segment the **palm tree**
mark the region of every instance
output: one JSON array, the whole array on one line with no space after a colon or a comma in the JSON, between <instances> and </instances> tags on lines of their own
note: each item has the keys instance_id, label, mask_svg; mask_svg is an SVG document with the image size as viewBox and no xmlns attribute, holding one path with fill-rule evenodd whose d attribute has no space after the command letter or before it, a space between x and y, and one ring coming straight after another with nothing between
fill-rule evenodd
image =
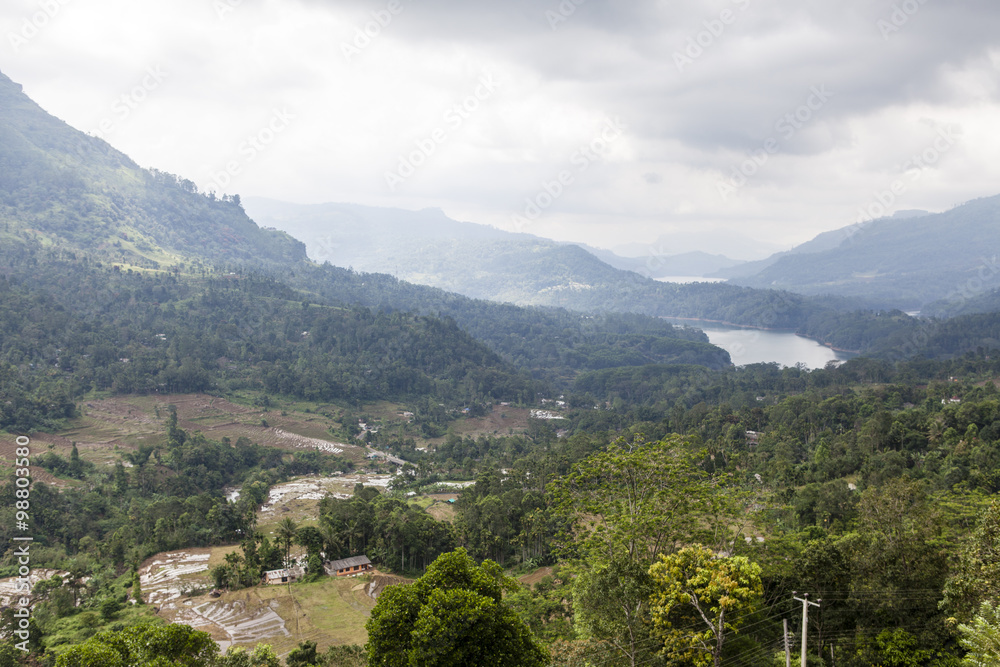
<instances>
[{"instance_id":1,"label":"palm tree","mask_svg":"<svg viewBox=\"0 0 1000 667\"><path fill-rule=\"evenodd\" d=\"M340 532L330 519L329 515L324 515L321 519L319 530L323 538L323 549L328 560L335 560L340 557L344 546L343 540Z\"/></svg>"},{"instance_id":2,"label":"palm tree","mask_svg":"<svg viewBox=\"0 0 1000 667\"><path fill-rule=\"evenodd\" d=\"M279 542L284 544L285 552L284 564L287 569L289 566L289 557L291 544L295 539L297 531L297 526L290 518L286 517L278 525L276 532L276 537Z\"/></svg>"}]
</instances>

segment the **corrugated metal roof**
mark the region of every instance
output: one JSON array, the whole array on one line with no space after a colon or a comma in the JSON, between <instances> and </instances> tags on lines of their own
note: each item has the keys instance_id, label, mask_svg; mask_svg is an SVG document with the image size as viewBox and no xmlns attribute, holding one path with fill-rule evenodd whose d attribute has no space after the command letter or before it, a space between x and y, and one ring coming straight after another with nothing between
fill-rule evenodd
<instances>
[{"instance_id":1,"label":"corrugated metal roof","mask_svg":"<svg viewBox=\"0 0 1000 667\"><path fill-rule=\"evenodd\" d=\"M329 562L329 567L334 570L341 570L350 568L361 565L370 565L371 562L367 556L362 555L338 560Z\"/></svg>"},{"instance_id":2,"label":"corrugated metal roof","mask_svg":"<svg viewBox=\"0 0 1000 667\"><path fill-rule=\"evenodd\" d=\"M287 569L279 569L267 571L265 573L265 579L270 579L286 577L302 577L305 573L303 568L297 566Z\"/></svg>"}]
</instances>

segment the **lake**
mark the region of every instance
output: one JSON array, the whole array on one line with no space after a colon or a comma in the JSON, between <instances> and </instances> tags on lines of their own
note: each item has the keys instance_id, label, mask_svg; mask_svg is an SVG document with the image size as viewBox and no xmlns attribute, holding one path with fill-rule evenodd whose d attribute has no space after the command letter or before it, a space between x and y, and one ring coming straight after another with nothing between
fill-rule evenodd
<instances>
[{"instance_id":1,"label":"lake","mask_svg":"<svg viewBox=\"0 0 1000 667\"><path fill-rule=\"evenodd\" d=\"M696 276L662 276L654 279L661 282L688 284L696 282L718 283L727 281L725 278L712 278Z\"/></svg>"},{"instance_id":2,"label":"lake","mask_svg":"<svg viewBox=\"0 0 1000 667\"><path fill-rule=\"evenodd\" d=\"M790 331L762 330L726 326L713 323L705 323L694 321L670 320L676 324L683 324L701 329L706 333L711 343L728 351L734 364L739 365L776 362L783 366L794 366L799 362L811 369L824 367L829 361L837 360L843 361L856 355L837 352L811 339L799 336Z\"/></svg>"}]
</instances>

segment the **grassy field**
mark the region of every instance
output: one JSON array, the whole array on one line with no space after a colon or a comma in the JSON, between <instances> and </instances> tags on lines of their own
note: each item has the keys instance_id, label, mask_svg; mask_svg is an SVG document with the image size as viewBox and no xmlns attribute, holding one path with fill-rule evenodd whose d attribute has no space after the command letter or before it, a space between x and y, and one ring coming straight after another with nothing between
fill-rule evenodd
<instances>
[{"instance_id":1,"label":"grassy field","mask_svg":"<svg viewBox=\"0 0 1000 667\"><path fill-rule=\"evenodd\" d=\"M317 449L347 458L359 465L365 462L366 449L357 443L341 443L330 435L329 429L337 422L312 408L308 412L283 409L265 410L204 394L155 396L125 396L87 400L80 404L81 415L57 433L35 433L31 435L31 452L34 457L49 451L68 459L74 441L82 458L99 466L109 466L121 458L122 451L136 450L139 446L165 443L168 406L173 404L177 408L179 427L191 433L201 431L208 438L219 441L225 436L234 441L243 436L259 444L288 450ZM0 434L0 466L13 465L15 444L14 436ZM59 480L43 469L34 467L31 474L36 480L59 486L72 484L71 480ZM329 408L321 411L332 415Z\"/></svg>"}]
</instances>

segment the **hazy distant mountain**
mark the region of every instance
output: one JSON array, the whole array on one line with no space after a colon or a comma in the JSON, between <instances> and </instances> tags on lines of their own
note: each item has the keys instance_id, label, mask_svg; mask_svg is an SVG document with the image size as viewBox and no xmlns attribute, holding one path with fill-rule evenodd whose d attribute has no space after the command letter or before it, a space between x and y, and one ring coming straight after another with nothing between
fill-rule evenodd
<instances>
[{"instance_id":1,"label":"hazy distant mountain","mask_svg":"<svg viewBox=\"0 0 1000 667\"><path fill-rule=\"evenodd\" d=\"M608 250L581 245L592 254L613 267L638 273L652 278L687 277L703 277L710 276L721 270L734 268L746 263L744 261L732 259L720 254L711 254L700 251L694 251L677 254L664 254L660 251L639 257L625 257Z\"/></svg>"},{"instance_id":2,"label":"hazy distant mountain","mask_svg":"<svg viewBox=\"0 0 1000 667\"><path fill-rule=\"evenodd\" d=\"M619 272L580 247L524 234L513 234L482 225L453 221L437 208L417 211L346 204L299 205L248 197L244 202L249 212L259 223L286 231L304 242L311 259L366 272L389 273L402 280L437 287L476 298L524 304L550 304L553 300L546 295L590 289L593 285L615 281Z\"/></svg>"},{"instance_id":3,"label":"hazy distant mountain","mask_svg":"<svg viewBox=\"0 0 1000 667\"><path fill-rule=\"evenodd\" d=\"M823 252L836 249L849 236L853 234L850 227L821 233L811 240L794 247L790 250L776 253L765 259L747 262L730 268L724 267L713 273L704 275L711 277L734 279L740 283L739 279L754 276L776 263L783 257L791 255L798 255ZM893 219L903 219L928 215L927 211L913 210L895 212Z\"/></svg>"},{"instance_id":4,"label":"hazy distant mountain","mask_svg":"<svg viewBox=\"0 0 1000 667\"><path fill-rule=\"evenodd\" d=\"M611 247L616 254L625 257L641 258L652 256L671 256L694 252L708 248L714 253L718 253L730 258L736 258L740 261L762 259L782 249L782 246L764 241L749 235L744 235L727 230L723 233L710 229L705 229L693 222L688 229L676 230L661 235L651 242L629 242Z\"/></svg>"},{"instance_id":5,"label":"hazy distant mountain","mask_svg":"<svg viewBox=\"0 0 1000 667\"><path fill-rule=\"evenodd\" d=\"M994 272L997 254L1000 250L1000 195L974 200L943 213L931 214L920 211L911 211L822 234L808 243L759 263L751 263L718 273L738 284L760 288L784 289L810 295L831 294L864 298L905 309L918 309L924 304L946 297L971 281L990 281L1000 285L1000 272Z\"/></svg>"},{"instance_id":6,"label":"hazy distant mountain","mask_svg":"<svg viewBox=\"0 0 1000 667\"><path fill-rule=\"evenodd\" d=\"M583 292L642 279L674 275L698 276L710 270L739 263L724 257L698 253L652 259L619 257L612 252L575 244L561 243L527 234L514 234L486 226L452 220L437 208L415 211L344 204L299 205L249 197L243 202L251 216L262 224L280 229L305 242L311 259L361 271L390 273L402 280L433 286L478 298L524 304L557 305L582 309L593 300L573 297ZM633 271L639 275L623 275L623 271ZM633 305L621 304L622 309L633 309Z\"/></svg>"}]
</instances>

